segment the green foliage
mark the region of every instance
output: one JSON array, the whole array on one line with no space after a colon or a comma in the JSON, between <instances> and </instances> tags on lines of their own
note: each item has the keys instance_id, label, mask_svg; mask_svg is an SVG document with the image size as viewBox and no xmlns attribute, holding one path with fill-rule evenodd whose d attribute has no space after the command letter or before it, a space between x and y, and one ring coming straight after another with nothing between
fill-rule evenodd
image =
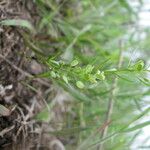
<instances>
[{"instance_id":1,"label":"green foliage","mask_svg":"<svg viewBox=\"0 0 150 150\"><path fill-rule=\"evenodd\" d=\"M140 60L134 64L131 68L132 70L137 71L142 71L143 70L145 65L143 61L141 60Z\"/></svg>"},{"instance_id":2,"label":"green foliage","mask_svg":"<svg viewBox=\"0 0 150 150\"><path fill-rule=\"evenodd\" d=\"M147 104L143 97L150 96L150 82L148 74L149 70L147 67L147 63L149 51L149 40L145 39L141 41L132 36L138 32L135 27L135 33L131 33L128 26L136 24L136 11L135 13L127 0L109 0L105 1L101 0L90 0L76 1L72 0L68 1L54 1L36 0L35 3L37 5L40 17L40 21L36 26L37 37L42 34L46 36L48 40L40 40L24 33L22 35L27 45L36 55L39 61L47 67L47 71L41 74L34 76L47 78L53 81L53 86L61 87L71 95L74 102L72 105L76 118L77 124L73 124L67 123L65 119L66 124L60 132L57 131L50 134L63 135L73 136L77 141L72 145L66 145L67 150L73 149L84 150L88 148L91 150L96 148L94 147L103 142L105 150L125 150L127 145L132 146L131 139L134 141L138 135L137 131L149 125L149 121L135 124L136 121L141 119L149 113L149 108L145 110L143 109ZM125 55L125 53L130 54L129 48L136 49L137 45L142 47L140 51L143 55L134 61L132 61L132 56L134 59L134 54L131 56ZM108 111L109 100L113 98L114 100L114 104L110 121L108 125L105 119ZM49 111L45 108L36 118L43 121L47 121L49 116ZM9 25L22 26L32 30L32 28L28 23L24 22L16 23L8 21L1 24ZM107 136L103 138L99 134L109 125ZM122 65L118 64L120 57L123 55L123 60ZM79 136L74 136L75 132ZM123 54L119 54L122 50ZM69 120L71 122L73 118Z\"/></svg>"},{"instance_id":3,"label":"green foliage","mask_svg":"<svg viewBox=\"0 0 150 150\"><path fill-rule=\"evenodd\" d=\"M58 80L62 80L66 83L68 84L69 82L72 83L76 83L77 87L80 88L84 88L86 84L87 85L92 84L90 85L97 83L98 81L102 81L105 80L105 76L104 71L100 71L100 70L95 68L94 66L89 64L86 66L80 66L78 61L76 60L74 60L70 63L69 64L64 62L65 61L57 61L52 58L53 59L49 59L45 62L49 67L51 71L48 73L47 71L47 76L45 73L40 75L40 76L47 77L51 77ZM81 81L78 81L79 80Z\"/></svg>"},{"instance_id":4,"label":"green foliage","mask_svg":"<svg viewBox=\"0 0 150 150\"><path fill-rule=\"evenodd\" d=\"M84 85L81 81L77 81L76 83L77 87L81 89L84 88Z\"/></svg>"},{"instance_id":5,"label":"green foliage","mask_svg":"<svg viewBox=\"0 0 150 150\"><path fill-rule=\"evenodd\" d=\"M56 86L59 85L72 96L74 100L80 103L82 107L79 107L77 103L72 105L77 115L78 126L75 127L79 130L83 124L89 129L83 132L77 132L79 137L75 146L75 149L96 149L92 145L104 142L105 149L116 150L123 150L129 143L129 137L133 137L132 140L136 139L137 133L128 135L125 133L128 131L138 130L149 124L146 122L135 125L134 124L137 112L141 108L143 97L149 94L149 80L147 77L148 70L146 64L146 58L143 58L134 62L130 62L131 57L125 56L121 68L118 68L117 63L119 59L120 51L123 48L123 53L125 52L129 53L128 49L138 44L130 33L127 27L130 23L134 23L134 19L137 15L126 0L112 1L110 0L106 1L98 0L90 1L92 0L80 1L64 1L60 4L56 2L39 0L36 3L40 10L41 21L37 27L41 32L47 31L46 34L51 37L49 42L51 42L55 45L51 48L47 47L50 57L42 59L42 62L48 66L48 71L38 76L50 78ZM115 92L116 94L114 98L115 102L113 112L111 119L112 122L109 126L108 135L104 139L100 139L100 134L97 130L97 126L103 128L103 124L105 123L108 101L110 94L113 89L113 83L115 78L119 79ZM74 136L76 130L73 125L71 129L66 126L64 128L60 133L64 135L66 133ZM48 45L48 43L42 44L42 41L34 41L35 45L39 49L44 51L42 45ZM73 145L65 145L68 150L73 149ZM58 52L59 50L59 55L50 51L54 48ZM94 126L88 128L91 124L88 122L93 122ZM120 41L124 43L123 47L121 46ZM144 91L145 84L148 89ZM143 111L142 116L145 116L145 111ZM129 127L132 123L134 127ZM124 37L128 35L126 39Z\"/></svg>"},{"instance_id":6,"label":"green foliage","mask_svg":"<svg viewBox=\"0 0 150 150\"><path fill-rule=\"evenodd\" d=\"M76 60L75 60L71 62L71 66L73 67L77 65L78 65L78 61Z\"/></svg>"}]
</instances>

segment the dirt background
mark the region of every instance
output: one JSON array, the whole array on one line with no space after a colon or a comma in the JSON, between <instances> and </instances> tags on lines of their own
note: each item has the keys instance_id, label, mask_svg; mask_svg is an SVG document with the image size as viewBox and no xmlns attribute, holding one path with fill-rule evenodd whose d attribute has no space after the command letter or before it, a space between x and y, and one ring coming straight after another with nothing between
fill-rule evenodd
<instances>
[{"instance_id":1,"label":"dirt background","mask_svg":"<svg viewBox=\"0 0 150 150\"><path fill-rule=\"evenodd\" d=\"M57 103L57 98L66 99L64 95L59 97L58 98L59 92L55 90L49 81L45 79L32 79L31 76L42 72L45 68L44 66L37 62L34 52L26 46L22 37L20 34L20 31L24 31L23 29L14 27L7 26L0 26L0 104L9 110L8 114L0 116L0 149L17 150L27 150L31 149L46 150L63 150L64 147L59 137L52 135L48 134L49 132L54 130L54 127L49 125L48 123L43 123L39 122L34 118L36 114L42 110L45 106L48 100L52 97L56 96L55 103ZM9 19L24 19L28 20L34 24L38 23L39 17L37 11L38 11L34 4L29 0L0 0L0 20ZM52 118L54 118L50 120L63 121L61 116L64 112L64 108L59 105L53 104L57 106L54 108ZM30 88L35 86L35 89Z\"/></svg>"}]
</instances>

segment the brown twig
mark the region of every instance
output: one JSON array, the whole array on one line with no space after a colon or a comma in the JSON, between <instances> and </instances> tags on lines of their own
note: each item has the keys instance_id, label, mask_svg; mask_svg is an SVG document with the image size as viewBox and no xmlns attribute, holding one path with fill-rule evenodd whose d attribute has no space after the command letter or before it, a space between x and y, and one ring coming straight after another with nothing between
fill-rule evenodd
<instances>
[{"instance_id":1,"label":"brown twig","mask_svg":"<svg viewBox=\"0 0 150 150\"><path fill-rule=\"evenodd\" d=\"M14 129L15 127L15 125L13 125L9 127L4 129L0 132L0 137L2 137L7 133Z\"/></svg>"}]
</instances>

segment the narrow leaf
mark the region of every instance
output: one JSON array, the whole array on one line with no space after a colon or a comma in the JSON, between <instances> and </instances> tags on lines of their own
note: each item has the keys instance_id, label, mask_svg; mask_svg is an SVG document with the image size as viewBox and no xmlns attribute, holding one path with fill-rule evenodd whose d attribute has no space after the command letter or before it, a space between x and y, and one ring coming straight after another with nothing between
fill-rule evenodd
<instances>
[{"instance_id":1,"label":"narrow leaf","mask_svg":"<svg viewBox=\"0 0 150 150\"><path fill-rule=\"evenodd\" d=\"M17 26L24 27L28 29L33 32L35 32L35 30L31 23L29 21L20 19L9 19L1 21L0 22L1 25L10 26Z\"/></svg>"},{"instance_id":2,"label":"narrow leaf","mask_svg":"<svg viewBox=\"0 0 150 150\"><path fill-rule=\"evenodd\" d=\"M150 125L150 121L145 121L147 122L141 123L133 127L126 129L125 132L129 132L137 130L147 126Z\"/></svg>"},{"instance_id":3,"label":"narrow leaf","mask_svg":"<svg viewBox=\"0 0 150 150\"><path fill-rule=\"evenodd\" d=\"M0 116L9 116L10 114L10 110L8 109L4 106L0 104Z\"/></svg>"}]
</instances>

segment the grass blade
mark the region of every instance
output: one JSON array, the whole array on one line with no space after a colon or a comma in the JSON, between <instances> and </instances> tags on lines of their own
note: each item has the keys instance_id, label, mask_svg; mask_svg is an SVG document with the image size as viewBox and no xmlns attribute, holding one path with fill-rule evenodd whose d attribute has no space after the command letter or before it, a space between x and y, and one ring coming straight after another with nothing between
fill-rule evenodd
<instances>
[{"instance_id":1,"label":"grass blade","mask_svg":"<svg viewBox=\"0 0 150 150\"><path fill-rule=\"evenodd\" d=\"M0 24L6 26L17 26L26 28L30 30L30 31L35 33L35 30L33 26L29 21L20 19L8 19L0 21Z\"/></svg>"}]
</instances>

